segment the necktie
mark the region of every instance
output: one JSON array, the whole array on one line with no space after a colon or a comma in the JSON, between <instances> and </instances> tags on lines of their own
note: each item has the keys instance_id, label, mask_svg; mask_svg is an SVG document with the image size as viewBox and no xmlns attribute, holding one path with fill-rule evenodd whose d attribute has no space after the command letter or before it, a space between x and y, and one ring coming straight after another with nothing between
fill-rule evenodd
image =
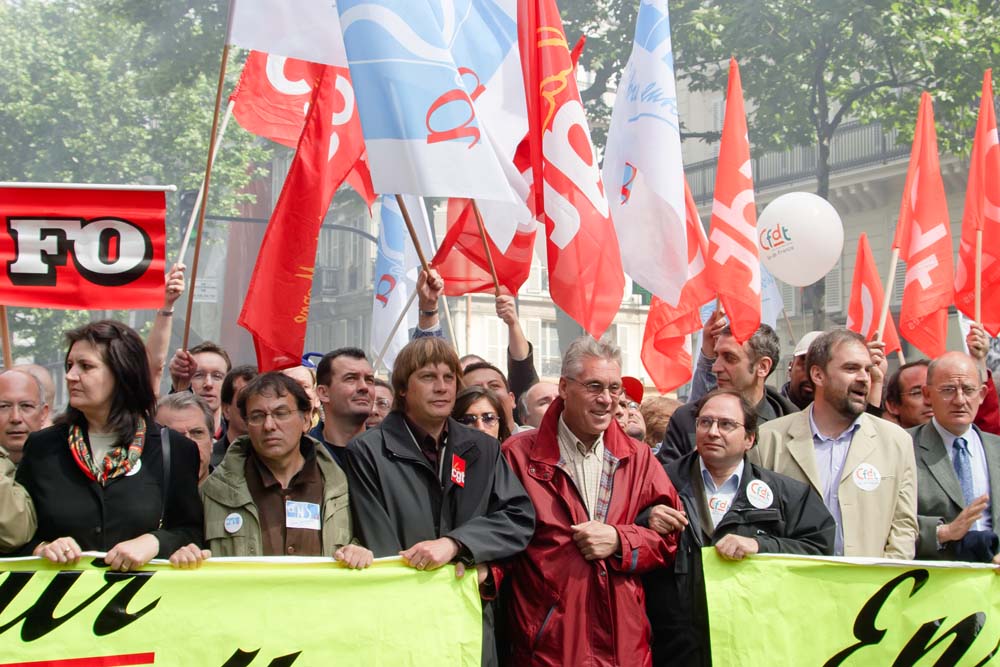
<instances>
[{"instance_id":1,"label":"necktie","mask_svg":"<svg viewBox=\"0 0 1000 667\"><path fill-rule=\"evenodd\" d=\"M953 463L958 479L960 483L966 506L971 503L974 498L971 464L970 455L968 449L967 442L964 438L960 437L955 439L953 445L955 454Z\"/></svg>"}]
</instances>

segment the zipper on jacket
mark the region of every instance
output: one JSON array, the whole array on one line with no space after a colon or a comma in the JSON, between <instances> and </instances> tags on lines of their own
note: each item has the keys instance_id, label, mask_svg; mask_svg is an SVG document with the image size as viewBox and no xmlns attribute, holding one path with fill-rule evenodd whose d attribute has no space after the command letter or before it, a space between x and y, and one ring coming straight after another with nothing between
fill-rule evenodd
<instances>
[{"instance_id":1,"label":"zipper on jacket","mask_svg":"<svg viewBox=\"0 0 1000 667\"><path fill-rule=\"evenodd\" d=\"M556 604L553 604L546 614L541 625L534 638L532 644L532 654L536 651L539 642L542 637L553 614L557 606Z\"/></svg>"}]
</instances>

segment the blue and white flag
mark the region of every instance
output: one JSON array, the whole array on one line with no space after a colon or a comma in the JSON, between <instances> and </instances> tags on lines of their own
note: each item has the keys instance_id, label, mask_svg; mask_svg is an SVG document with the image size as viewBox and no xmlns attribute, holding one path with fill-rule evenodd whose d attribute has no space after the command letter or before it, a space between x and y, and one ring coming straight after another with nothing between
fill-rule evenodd
<instances>
[{"instance_id":1,"label":"blue and white flag","mask_svg":"<svg viewBox=\"0 0 1000 667\"><path fill-rule=\"evenodd\" d=\"M371 333L371 351L375 356L383 349L394 326L416 288L417 278L421 269L420 262L394 195L382 195L381 200L379 234L375 267L375 279ZM424 202L421 198L404 195L403 199L423 250L431 256L434 248ZM409 340L411 329L416 326L418 319L418 306L415 300L407 310L406 317L396 331L386 351L383 361L386 368L391 369L397 354Z\"/></svg>"},{"instance_id":2,"label":"blue and white flag","mask_svg":"<svg viewBox=\"0 0 1000 667\"><path fill-rule=\"evenodd\" d=\"M642 0L639 7L632 53L620 79L610 125L603 168L603 181L608 189L608 200L619 241L624 271L636 282L671 305L676 305L688 276L688 256L686 239L683 168L667 0Z\"/></svg>"},{"instance_id":3,"label":"blue and white flag","mask_svg":"<svg viewBox=\"0 0 1000 667\"><path fill-rule=\"evenodd\" d=\"M347 67L346 55L340 34L339 19L334 2L289 2L285 0L232 0L234 3L228 41L244 48L260 51L270 54L341 67Z\"/></svg>"},{"instance_id":4,"label":"blue and white flag","mask_svg":"<svg viewBox=\"0 0 1000 667\"><path fill-rule=\"evenodd\" d=\"M500 161L512 159L516 144L526 133L526 116L517 40L516 0L338 0L337 4L375 191L382 193L402 193L425 196L449 196L516 202L518 197L512 192ZM524 119L524 131L517 129L518 119Z\"/></svg>"}]
</instances>

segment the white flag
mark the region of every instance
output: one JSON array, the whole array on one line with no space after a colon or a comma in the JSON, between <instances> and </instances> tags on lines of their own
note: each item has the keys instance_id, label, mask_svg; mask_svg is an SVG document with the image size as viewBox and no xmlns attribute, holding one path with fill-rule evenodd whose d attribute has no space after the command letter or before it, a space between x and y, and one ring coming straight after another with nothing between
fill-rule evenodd
<instances>
[{"instance_id":1,"label":"white flag","mask_svg":"<svg viewBox=\"0 0 1000 667\"><path fill-rule=\"evenodd\" d=\"M371 350L374 356L382 350L394 325L414 292L421 265L394 195L382 195L380 213L381 220L375 268L375 284L371 333ZM430 226L423 199L404 194L403 198L423 251L429 256L433 254ZM395 333L382 360L386 368L391 370L398 352L409 342L411 329L416 326L418 319L418 305L415 300L411 305L404 320Z\"/></svg>"},{"instance_id":2,"label":"white flag","mask_svg":"<svg viewBox=\"0 0 1000 667\"><path fill-rule=\"evenodd\" d=\"M633 280L671 305L676 305L688 276L687 269L683 168L667 0L643 0L639 7L632 53L620 80L610 125L603 169L603 180L608 190L608 200L620 245L623 269Z\"/></svg>"},{"instance_id":3,"label":"white flag","mask_svg":"<svg viewBox=\"0 0 1000 667\"><path fill-rule=\"evenodd\" d=\"M312 0L291 2L287 0L232 0L235 4L228 42L244 48L276 55L347 68L347 59L344 47L336 3L331 0Z\"/></svg>"}]
</instances>

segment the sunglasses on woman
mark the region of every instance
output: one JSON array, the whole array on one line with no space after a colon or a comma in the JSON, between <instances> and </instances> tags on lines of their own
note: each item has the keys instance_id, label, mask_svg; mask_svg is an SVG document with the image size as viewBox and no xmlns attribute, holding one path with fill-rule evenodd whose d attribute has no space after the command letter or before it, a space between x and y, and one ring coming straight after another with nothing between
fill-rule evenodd
<instances>
[{"instance_id":1,"label":"sunglasses on woman","mask_svg":"<svg viewBox=\"0 0 1000 667\"><path fill-rule=\"evenodd\" d=\"M499 416L495 413L487 412L480 415L471 414L467 414L457 418L458 422L468 426L473 426L476 422L481 421L484 426L494 426L499 420Z\"/></svg>"}]
</instances>

